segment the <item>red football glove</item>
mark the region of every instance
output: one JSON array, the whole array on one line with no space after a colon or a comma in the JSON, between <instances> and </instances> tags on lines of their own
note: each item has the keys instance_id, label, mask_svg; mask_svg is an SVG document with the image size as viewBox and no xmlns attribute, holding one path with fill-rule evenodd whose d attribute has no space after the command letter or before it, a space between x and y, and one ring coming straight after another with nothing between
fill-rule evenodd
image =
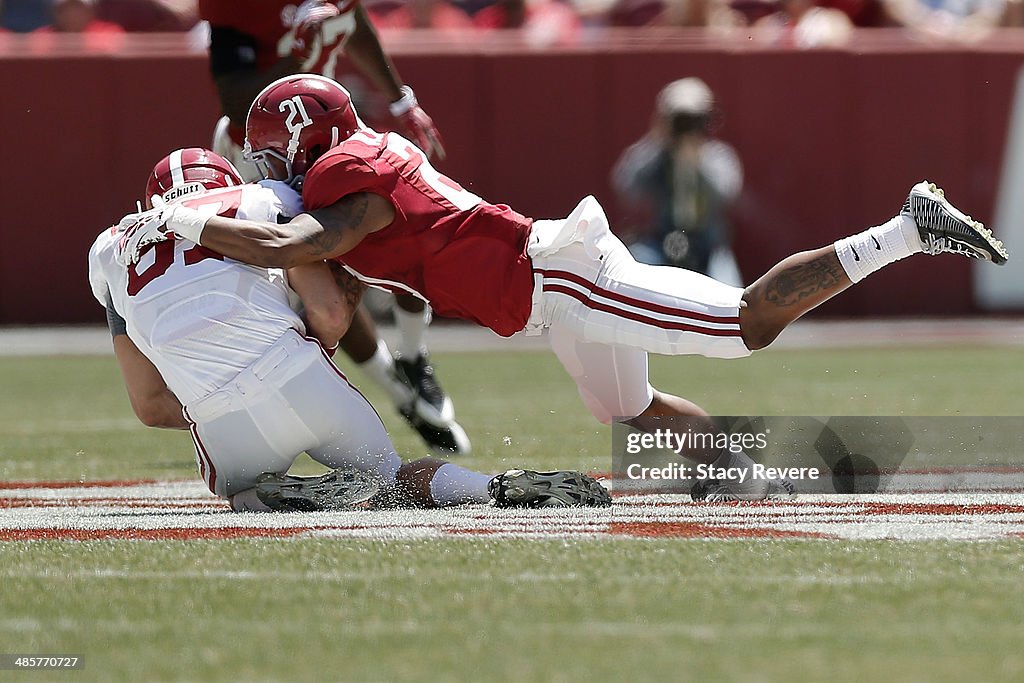
<instances>
[{"instance_id":1,"label":"red football glove","mask_svg":"<svg viewBox=\"0 0 1024 683\"><path fill-rule=\"evenodd\" d=\"M311 55L319 37L323 23L332 18L339 15L340 11L337 6L324 0L305 0L296 10L293 22L295 33L292 48L292 56L304 63Z\"/></svg>"},{"instance_id":2,"label":"red football glove","mask_svg":"<svg viewBox=\"0 0 1024 683\"><path fill-rule=\"evenodd\" d=\"M419 105L413 90L408 86L401 86L402 97L390 105L390 112L399 122L411 138L428 157L443 160L446 156L441 137L432 120Z\"/></svg>"}]
</instances>

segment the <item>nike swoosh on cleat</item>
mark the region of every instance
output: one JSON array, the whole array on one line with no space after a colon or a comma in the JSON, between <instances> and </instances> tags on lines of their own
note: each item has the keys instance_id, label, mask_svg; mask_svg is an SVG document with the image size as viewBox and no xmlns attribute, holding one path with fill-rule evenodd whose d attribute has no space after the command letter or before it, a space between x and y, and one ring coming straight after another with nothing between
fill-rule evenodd
<instances>
[{"instance_id":1,"label":"nike swoosh on cleat","mask_svg":"<svg viewBox=\"0 0 1024 683\"><path fill-rule=\"evenodd\" d=\"M875 244L876 250L880 250L882 249L878 240L872 235L871 234L871 238Z\"/></svg>"},{"instance_id":2,"label":"nike swoosh on cleat","mask_svg":"<svg viewBox=\"0 0 1024 683\"><path fill-rule=\"evenodd\" d=\"M860 257L855 248L851 246L850 248L854 255L855 261L860 261Z\"/></svg>"}]
</instances>

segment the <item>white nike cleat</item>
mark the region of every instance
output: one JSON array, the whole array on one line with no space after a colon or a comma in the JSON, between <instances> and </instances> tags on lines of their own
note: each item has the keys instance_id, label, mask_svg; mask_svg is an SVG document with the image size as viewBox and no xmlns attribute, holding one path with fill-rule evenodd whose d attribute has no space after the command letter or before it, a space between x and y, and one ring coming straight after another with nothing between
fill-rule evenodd
<instances>
[{"instance_id":1,"label":"white nike cleat","mask_svg":"<svg viewBox=\"0 0 1024 683\"><path fill-rule=\"evenodd\" d=\"M1006 263L1009 256L1002 242L995 238L991 231L952 205L944 196L943 190L926 181L917 184L910 191L901 213L910 216L917 225L924 253L932 255L943 253L954 253L977 259L989 261L999 265Z\"/></svg>"}]
</instances>

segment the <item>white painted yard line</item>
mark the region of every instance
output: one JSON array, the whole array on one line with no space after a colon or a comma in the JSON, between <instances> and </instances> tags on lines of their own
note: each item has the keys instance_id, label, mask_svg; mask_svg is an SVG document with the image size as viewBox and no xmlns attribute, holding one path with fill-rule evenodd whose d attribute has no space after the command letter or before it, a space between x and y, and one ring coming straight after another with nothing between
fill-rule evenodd
<instances>
[{"instance_id":1,"label":"white painted yard line","mask_svg":"<svg viewBox=\"0 0 1024 683\"><path fill-rule=\"evenodd\" d=\"M635 536L659 538L729 538L824 537L849 539L944 540L980 541L1024 536L1024 494L947 494L847 496L805 496L792 501L761 505L693 504L686 495L630 496L605 509L501 510L479 505L438 510L352 511L331 513L235 514L206 492L198 482L168 482L154 484L95 487L0 489L0 534L7 530L7 538L116 538L177 539L231 537L347 538L403 541L458 538L605 539ZM256 575L238 572L224 577L241 579Z\"/></svg>"}]
</instances>

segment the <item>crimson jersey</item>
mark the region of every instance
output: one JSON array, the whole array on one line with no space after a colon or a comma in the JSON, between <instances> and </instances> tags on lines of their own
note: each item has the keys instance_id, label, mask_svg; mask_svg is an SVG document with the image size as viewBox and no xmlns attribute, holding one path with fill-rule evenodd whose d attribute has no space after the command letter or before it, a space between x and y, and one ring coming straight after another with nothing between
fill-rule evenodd
<instances>
[{"instance_id":1,"label":"crimson jersey","mask_svg":"<svg viewBox=\"0 0 1024 683\"><path fill-rule=\"evenodd\" d=\"M523 329L531 313L533 285L532 265L525 251L533 222L504 205L490 205L435 170L413 144L396 133L379 133L365 128L332 149L314 164L303 181L303 202L307 210L323 208L352 193L371 192L388 198L397 210L395 220L388 226L367 236L359 245L337 259L365 283L392 289L410 291L427 300L439 315L472 320L506 337Z\"/></svg>"},{"instance_id":2,"label":"crimson jersey","mask_svg":"<svg viewBox=\"0 0 1024 683\"><path fill-rule=\"evenodd\" d=\"M270 67L279 59L290 54L294 37L294 17L301 0L247 0L243 3L236 0L199 0L199 16L211 25L211 53L219 49L217 42L223 38L219 30L228 29L249 38L246 42L229 46L240 52L235 61L240 65L252 66L261 71ZM355 26L354 12L358 0L343 0L335 3L341 14L322 23L323 45L313 53L303 67L305 71L332 76L337 56L337 49L353 31Z\"/></svg>"}]
</instances>

